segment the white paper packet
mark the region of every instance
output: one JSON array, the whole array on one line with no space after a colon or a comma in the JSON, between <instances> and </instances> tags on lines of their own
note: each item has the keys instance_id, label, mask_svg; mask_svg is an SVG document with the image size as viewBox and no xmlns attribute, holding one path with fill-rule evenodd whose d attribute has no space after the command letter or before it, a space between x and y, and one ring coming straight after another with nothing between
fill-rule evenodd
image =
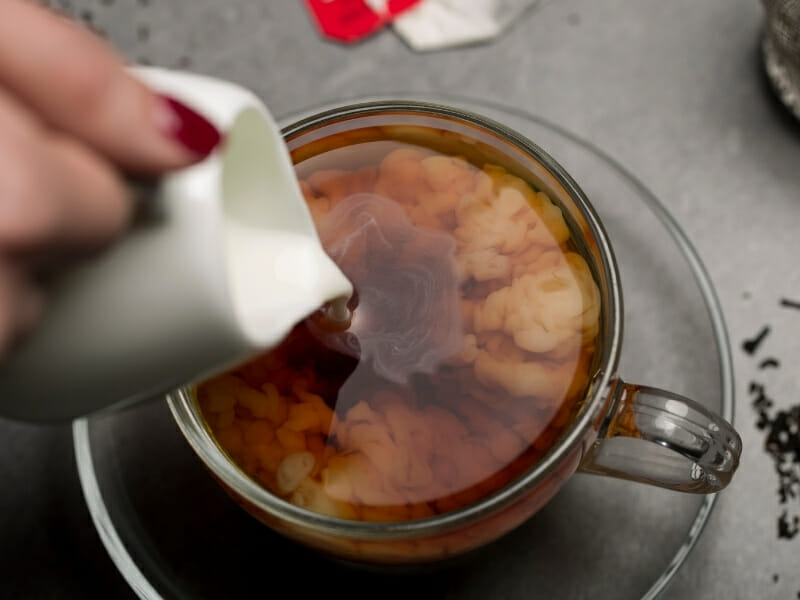
<instances>
[{"instance_id":1,"label":"white paper packet","mask_svg":"<svg viewBox=\"0 0 800 600\"><path fill-rule=\"evenodd\" d=\"M538 0L425 0L394 19L392 26L395 32L415 51L422 52L438 50L488 41L498 36L516 19L525 11L537 4Z\"/></svg>"}]
</instances>

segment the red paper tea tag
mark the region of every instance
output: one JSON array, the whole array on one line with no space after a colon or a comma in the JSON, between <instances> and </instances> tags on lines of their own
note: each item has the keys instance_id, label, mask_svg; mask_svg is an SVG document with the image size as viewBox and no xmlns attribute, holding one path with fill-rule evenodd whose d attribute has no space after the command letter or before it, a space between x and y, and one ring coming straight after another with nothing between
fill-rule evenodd
<instances>
[{"instance_id":1,"label":"red paper tea tag","mask_svg":"<svg viewBox=\"0 0 800 600\"><path fill-rule=\"evenodd\" d=\"M313 16L317 26L323 35L345 42L350 43L358 41L382 28L398 15L420 2L422 0L305 0L306 5Z\"/></svg>"}]
</instances>

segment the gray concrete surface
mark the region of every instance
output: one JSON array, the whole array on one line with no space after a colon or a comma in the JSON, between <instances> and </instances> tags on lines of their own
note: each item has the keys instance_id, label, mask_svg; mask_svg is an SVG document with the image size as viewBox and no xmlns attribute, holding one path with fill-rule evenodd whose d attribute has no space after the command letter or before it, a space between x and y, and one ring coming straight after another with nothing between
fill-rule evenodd
<instances>
[{"instance_id":1,"label":"gray concrete surface","mask_svg":"<svg viewBox=\"0 0 800 600\"><path fill-rule=\"evenodd\" d=\"M748 387L753 379L765 384L778 409L799 403L800 311L779 305L782 297L800 300L800 240L800 128L775 100L762 74L758 50L763 14L759 0L543 0L499 40L483 46L416 55L388 30L352 48L320 40L300 2L269 0L104 0L60 3L99 28L133 61L187 68L237 81L257 91L277 116L334 98L397 92L455 92L524 108L559 124L598 145L639 177L659 198L690 237L703 260L720 297L733 348L737 399L735 424L743 436L745 448L740 473L722 496L700 541L665 598L788 599L800 597L800 537L778 540L776 520L783 508L776 499L777 480L770 457L763 451L764 431L757 430ZM68 427L37 427L0 421L5 450L0 460L3 488L0 492L0 596L12 598L133 598L108 559L93 530L77 482ZM755 357L742 352L740 344L766 324L772 327ZM759 369L758 362L769 355L781 361L779 369ZM797 497L784 507L799 513Z\"/></svg>"}]
</instances>

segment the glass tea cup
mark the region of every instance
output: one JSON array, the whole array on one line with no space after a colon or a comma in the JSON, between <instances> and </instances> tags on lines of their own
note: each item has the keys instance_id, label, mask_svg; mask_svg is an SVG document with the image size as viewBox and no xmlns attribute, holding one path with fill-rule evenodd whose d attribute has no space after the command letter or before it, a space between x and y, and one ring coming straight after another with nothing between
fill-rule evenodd
<instances>
[{"instance_id":1,"label":"glass tea cup","mask_svg":"<svg viewBox=\"0 0 800 600\"><path fill-rule=\"evenodd\" d=\"M742 441L730 424L694 401L664 390L625 383L617 372L623 328L622 292L612 246L601 222L583 191L556 161L534 143L502 125L478 115L446 106L406 101L384 101L350 105L317 114L285 128L284 134L301 178L304 165L323 159L329 153L344 153L353 164L369 164L378 142L430 149L443 156L454 156L476 167L495 165L550 198L561 211L575 250L583 257L596 287L599 301L596 337L590 359L582 367L586 372L570 410L553 416L561 425L529 440L535 460L515 462L516 470L506 478L487 477L462 501L440 511L413 511L383 519L364 519L331 511L310 510L308 502L292 502L274 493L262 479L234 459L230 445L223 444L198 403L198 387L184 387L168 395L168 402L178 425L198 456L231 497L261 522L289 538L331 556L358 563L385 565L430 563L461 555L491 542L523 523L547 503L574 472L601 474L683 492L712 493L726 488L738 465ZM312 472L311 452L298 452L292 456L308 458L307 474Z\"/></svg>"}]
</instances>

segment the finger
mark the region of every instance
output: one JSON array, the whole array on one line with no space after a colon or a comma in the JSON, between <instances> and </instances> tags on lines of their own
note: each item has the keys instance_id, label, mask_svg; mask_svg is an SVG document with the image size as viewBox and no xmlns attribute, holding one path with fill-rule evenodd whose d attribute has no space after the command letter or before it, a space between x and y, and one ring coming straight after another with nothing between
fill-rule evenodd
<instances>
[{"instance_id":1,"label":"finger","mask_svg":"<svg viewBox=\"0 0 800 600\"><path fill-rule=\"evenodd\" d=\"M81 27L33 3L21 0L1 0L0 5L0 85L9 89L51 125L62 131L80 138L124 168L142 172L154 172L190 164L211 152L220 143L220 134L207 120L188 107L172 99L157 95L126 72L118 55L101 40Z\"/></svg>"},{"instance_id":2,"label":"finger","mask_svg":"<svg viewBox=\"0 0 800 600\"><path fill-rule=\"evenodd\" d=\"M132 204L124 184L115 169L92 150L71 138L36 126L34 120L25 108L0 90L0 251L7 255L46 250L94 248L101 245L119 232L130 219Z\"/></svg>"},{"instance_id":3,"label":"finger","mask_svg":"<svg viewBox=\"0 0 800 600\"><path fill-rule=\"evenodd\" d=\"M0 360L21 337L29 332L40 319L44 309L45 301L45 296L42 290L35 285L6 259L0 257Z\"/></svg>"}]
</instances>

